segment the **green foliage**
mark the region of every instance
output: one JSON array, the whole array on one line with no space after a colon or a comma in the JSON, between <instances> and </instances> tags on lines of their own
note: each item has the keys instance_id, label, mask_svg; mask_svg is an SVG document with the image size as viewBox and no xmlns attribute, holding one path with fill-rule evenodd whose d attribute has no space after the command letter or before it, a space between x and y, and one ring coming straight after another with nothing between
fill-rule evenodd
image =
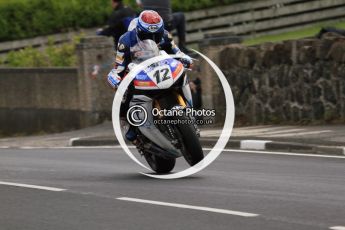
<instances>
[{"instance_id":1,"label":"green foliage","mask_svg":"<svg viewBox=\"0 0 345 230\"><path fill-rule=\"evenodd\" d=\"M48 66L48 63L44 54L41 52L31 47L26 48L19 51L13 51L8 54L6 59L8 63L8 66L13 67L44 67Z\"/></svg>"},{"instance_id":2,"label":"green foliage","mask_svg":"<svg viewBox=\"0 0 345 230\"><path fill-rule=\"evenodd\" d=\"M111 11L110 0L24 0L0 0L0 42L4 41L20 39L62 32L79 28L85 28L104 25ZM187 11L240 2L240 0L172 0L173 11ZM137 10L135 0L124 0L125 4L130 5Z\"/></svg>"},{"instance_id":3,"label":"green foliage","mask_svg":"<svg viewBox=\"0 0 345 230\"><path fill-rule=\"evenodd\" d=\"M50 38L48 45L44 50L40 50L30 47L17 51L13 51L8 54L6 58L6 65L10 67L51 67L76 66L76 59L75 48L80 39L76 37L73 42L64 44L60 46L55 46L54 41Z\"/></svg>"},{"instance_id":4,"label":"green foliage","mask_svg":"<svg viewBox=\"0 0 345 230\"><path fill-rule=\"evenodd\" d=\"M0 41L13 40L61 32L82 27L91 27L103 24L111 11L109 0L100 0L96 1L90 0L29 0L0 0Z\"/></svg>"},{"instance_id":5,"label":"green foliage","mask_svg":"<svg viewBox=\"0 0 345 230\"><path fill-rule=\"evenodd\" d=\"M340 29L345 29L345 21L341 21L343 22L333 23L321 23L317 25L304 28L305 29L300 29L293 31L281 33L279 34L267 35L251 38L244 40L243 44L247 45L248 46L261 44L267 42L281 42L279 41L298 39L302 38L315 36L320 31L322 27L334 27Z\"/></svg>"}]
</instances>

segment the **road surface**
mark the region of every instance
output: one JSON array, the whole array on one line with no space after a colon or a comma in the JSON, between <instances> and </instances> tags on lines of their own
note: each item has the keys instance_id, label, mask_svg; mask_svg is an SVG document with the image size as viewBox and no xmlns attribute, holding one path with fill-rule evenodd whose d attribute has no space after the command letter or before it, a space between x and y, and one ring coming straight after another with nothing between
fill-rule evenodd
<instances>
[{"instance_id":1,"label":"road surface","mask_svg":"<svg viewBox=\"0 0 345 230\"><path fill-rule=\"evenodd\" d=\"M57 229L80 230L175 229L217 230L222 229L247 230L251 229L280 230L334 229L343 230L345 225L345 159L340 157L333 158L305 156L260 154L255 152L237 151L225 151L214 163L203 171L191 177L177 180L162 180L152 179L139 174L142 169L129 159L120 148L55 148L51 149L0 149L0 230L43 230ZM178 168L186 167L181 160Z\"/></svg>"}]
</instances>

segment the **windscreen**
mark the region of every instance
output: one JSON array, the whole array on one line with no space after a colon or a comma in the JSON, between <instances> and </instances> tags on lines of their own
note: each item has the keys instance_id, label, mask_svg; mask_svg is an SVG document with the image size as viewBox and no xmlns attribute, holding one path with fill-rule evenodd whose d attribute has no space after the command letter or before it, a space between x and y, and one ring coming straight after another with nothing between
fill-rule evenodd
<instances>
[{"instance_id":1,"label":"windscreen","mask_svg":"<svg viewBox=\"0 0 345 230\"><path fill-rule=\"evenodd\" d=\"M138 64L153 57L155 57L159 55L159 49L156 43L152 40L145 40L137 43L135 46L131 47L131 52L132 62L136 64Z\"/></svg>"}]
</instances>

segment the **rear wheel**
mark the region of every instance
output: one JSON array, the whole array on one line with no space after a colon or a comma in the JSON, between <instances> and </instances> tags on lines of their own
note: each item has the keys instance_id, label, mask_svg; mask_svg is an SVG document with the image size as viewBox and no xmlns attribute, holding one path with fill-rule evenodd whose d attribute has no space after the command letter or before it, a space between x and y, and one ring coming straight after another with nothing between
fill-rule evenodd
<instances>
[{"instance_id":1,"label":"rear wheel","mask_svg":"<svg viewBox=\"0 0 345 230\"><path fill-rule=\"evenodd\" d=\"M145 153L144 156L146 160L152 169L153 170L158 173L163 174L164 174L168 173L172 171L175 165L176 161L176 159L166 159L150 153Z\"/></svg>"},{"instance_id":2,"label":"rear wheel","mask_svg":"<svg viewBox=\"0 0 345 230\"><path fill-rule=\"evenodd\" d=\"M194 126L191 124L177 124L176 127L180 135L179 140L182 145L181 146L181 151L184 157L190 166L193 166L200 162L204 157L203 151L198 137L195 130ZM182 118L187 120L189 118Z\"/></svg>"}]
</instances>

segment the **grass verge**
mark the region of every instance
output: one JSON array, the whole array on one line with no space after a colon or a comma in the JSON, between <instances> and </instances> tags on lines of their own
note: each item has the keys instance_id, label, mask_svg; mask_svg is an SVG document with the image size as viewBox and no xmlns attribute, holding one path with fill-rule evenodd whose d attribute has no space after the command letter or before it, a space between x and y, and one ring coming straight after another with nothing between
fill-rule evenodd
<instances>
[{"instance_id":1,"label":"grass verge","mask_svg":"<svg viewBox=\"0 0 345 230\"><path fill-rule=\"evenodd\" d=\"M254 38L244 39L243 44L248 46L253 45L261 44L267 42L277 42L287 40L297 39L314 36L319 32L322 27L334 27L340 29L345 29L345 21L341 21L343 22L331 23L322 23L317 25L294 31L277 34L271 35L266 35Z\"/></svg>"}]
</instances>

